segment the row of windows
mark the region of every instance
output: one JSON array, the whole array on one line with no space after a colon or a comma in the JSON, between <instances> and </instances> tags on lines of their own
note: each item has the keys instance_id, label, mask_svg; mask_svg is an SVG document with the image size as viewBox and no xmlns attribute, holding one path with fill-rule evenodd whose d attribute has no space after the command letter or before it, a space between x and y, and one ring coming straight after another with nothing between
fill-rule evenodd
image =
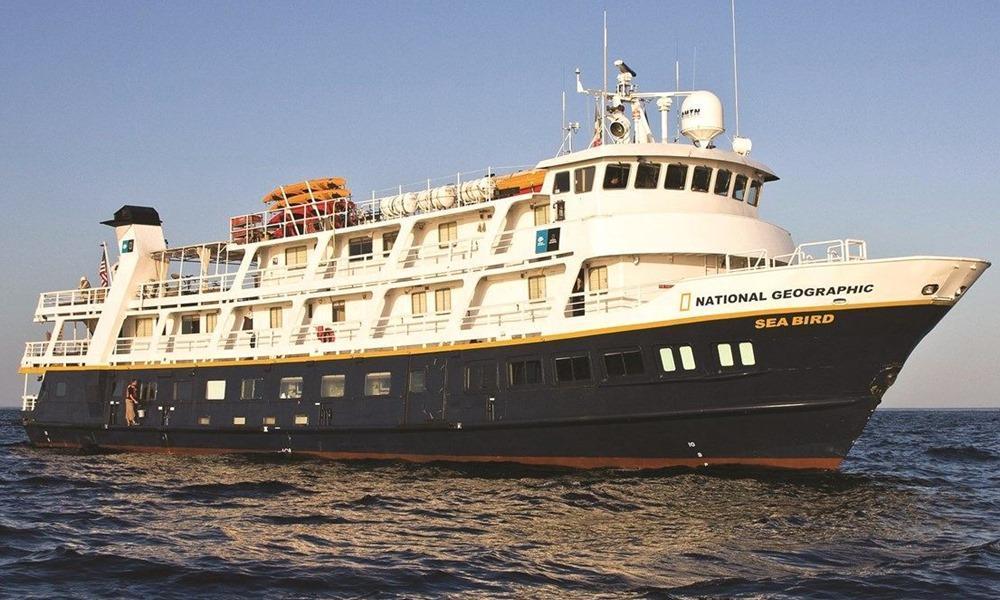
<instances>
[{"instance_id":1,"label":"row of windows","mask_svg":"<svg viewBox=\"0 0 1000 600\"><path fill-rule=\"evenodd\" d=\"M752 206L758 206L762 183L758 180L753 180L739 173L734 178L732 171L725 169L716 169L702 165L693 166L682 163L665 163L642 162L637 164L626 163L608 164L604 170L603 189L626 189L630 180L631 172L634 166L636 173L633 185L635 189L656 189L661 179L661 171L664 172L662 188L669 190L686 190L706 193L710 192L723 197L730 197L739 201L745 201ZM595 167L591 166L573 170L574 178L573 191L577 194L589 192L593 189ZM570 171L562 171L555 174L553 194L558 194L570 191ZM690 171L690 186L688 183Z\"/></svg>"},{"instance_id":2,"label":"row of windows","mask_svg":"<svg viewBox=\"0 0 1000 600\"><path fill-rule=\"evenodd\" d=\"M637 347L600 353L600 360L604 375L609 381L647 374L647 368L642 350ZM595 376L589 353L583 352L553 358L553 383L591 382ZM681 374L698 370L692 345L657 346L656 354L660 374ZM508 360L506 364L506 383L513 388L547 383L542 359L533 357ZM719 369L756 366L757 362L752 341L716 344ZM465 366L464 388L470 392L487 392L497 390L498 382L495 361L479 361ZM363 394L367 397L386 396L392 394L392 373L388 371L366 373L364 380ZM345 374L329 374L321 376L319 390L321 399L344 398L347 385ZM279 379L278 399L302 399L305 392L304 377L291 376ZM264 378L245 378L240 381L239 396L240 400L264 400ZM208 380L205 385L205 399L214 401L225 400L227 396L227 380ZM427 392L426 371L412 370L407 373L406 389L411 393ZM193 382L189 380L172 381L172 399L176 401L190 401L193 396ZM139 399L144 401L155 400L157 396L157 381L140 382ZM66 384L60 381L55 387L56 397L66 396Z\"/></svg>"},{"instance_id":3,"label":"row of windows","mask_svg":"<svg viewBox=\"0 0 1000 600\"><path fill-rule=\"evenodd\" d=\"M309 424L309 419L308 415L302 414L295 414L293 417L293 425L304 426ZM273 426L277 425L277 418L274 416L266 416L261 419L262 425L267 426ZM247 425L247 420L245 416L234 416L232 419L232 424L238 426L243 426ZM197 421L199 425L206 426L211 425L211 416L200 416Z\"/></svg>"}]
</instances>

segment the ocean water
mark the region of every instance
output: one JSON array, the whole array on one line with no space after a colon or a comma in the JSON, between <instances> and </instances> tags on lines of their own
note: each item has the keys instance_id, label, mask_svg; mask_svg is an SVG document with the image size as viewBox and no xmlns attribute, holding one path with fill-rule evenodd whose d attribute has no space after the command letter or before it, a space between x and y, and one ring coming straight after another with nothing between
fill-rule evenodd
<instances>
[{"instance_id":1,"label":"ocean water","mask_svg":"<svg viewBox=\"0 0 1000 600\"><path fill-rule=\"evenodd\" d=\"M37 450L27 447L17 411L0 411L0 596L21 598L88 597L405 597L900 598L1000 598L1000 411L878 411L839 473L754 470L570 471L510 466L405 465L381 462L339 463L288 456L177 457Z\"/></svg>"}]
</instances>

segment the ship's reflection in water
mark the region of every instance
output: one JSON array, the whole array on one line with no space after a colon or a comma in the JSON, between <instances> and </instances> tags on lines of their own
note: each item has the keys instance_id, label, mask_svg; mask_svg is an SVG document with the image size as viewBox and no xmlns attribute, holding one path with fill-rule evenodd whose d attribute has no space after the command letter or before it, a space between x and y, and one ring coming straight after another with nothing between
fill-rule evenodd
<instances>
[{"instance_id":1,"label":"ship's reflection in water","mask_svg":"<svg viewBox=\"0 0 1000 600\"><path fill-rule=\"evenodd\" d=\"M8 593L167 595L266 593L271 597L385 594L536 597L577 595L768 596L899 594L903 596L954 593L971 598L995 585L1000 556L996 470L1000 449L988 436L1000 420L962 423L973 444L964 450L934 443L942 428L918 415L904 423L903 415L879 415L842 473L751 471L578 472L499 465L460 466L330 462L286 456L167 457L135 454L91 455L34 450L12 441L0 449L0 574ZM993 571L992 581L977 574Z\"/></svg>"}]
</instances>

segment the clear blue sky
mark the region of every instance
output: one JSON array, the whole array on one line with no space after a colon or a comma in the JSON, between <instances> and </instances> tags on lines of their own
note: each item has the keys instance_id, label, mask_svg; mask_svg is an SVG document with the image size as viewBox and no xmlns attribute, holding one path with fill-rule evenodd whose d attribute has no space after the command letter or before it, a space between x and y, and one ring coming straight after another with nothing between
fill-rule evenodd
<instances>
[{"instance_id":1,"label":"clear blue sky","mask_svg":"<svg viewBox=\"0 0 1000 600\"><path fill-rule=\"evenodd\" d=\"M0 200L8 218L2 239L3 340L0 344L0 404L18 404L22 380L15 373L26 340L42 339L43 328L29 322L39 291L72 288L82 273L95 279L99 241L111 239L111 230L97 224L125 202L158 207L172 245L225 238L228 215L258 210L261 196L277 184L318 176L343 175L357 192L493 165L527 164L553 155L559 146L560 91L572 91L574 68L580 66L589 85L600 84L602 3L512 2L495 3L7 2L0 4ZM738 1L743 132L754 140L754 158L773 166L783 179L765 191L763 217L788 228L799 242L843 237L865 238L873 256L936 254L997 258L1000 191L998 104L1000 97L1000 2L756 2ZM608 2L611 58L622 57L638 72L643 89L672 88L674 57L682 61L682 85L690 87L697 52L696 86L715 90L732 109L728 0L672 2ZM918 348L887 398L886 406L999 406L1000 372L997 368L999 267L985 276L968 296ZM586 122L589 112L584 98L570 95L571 117Z\"/></svg>"}]
</instances>

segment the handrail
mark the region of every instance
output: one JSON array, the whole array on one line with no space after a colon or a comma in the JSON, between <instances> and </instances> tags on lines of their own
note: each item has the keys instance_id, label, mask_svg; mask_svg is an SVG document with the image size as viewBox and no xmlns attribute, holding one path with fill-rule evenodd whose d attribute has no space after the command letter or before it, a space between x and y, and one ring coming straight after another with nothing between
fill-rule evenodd
<instances>
[{"instance_id":1,"label":"handrail","mask_svg":"<svg viewBox=\"0 0 1000 600\"><path fill-rule=\"evenodd\" d=\"M433 258L433 264L438 264L444 257L448 263L457 260L468 260L479 248L484 236L477 236L472 238L442 242L426 242L420 245L407 248L405 253L401 255L398 262L405 268L414 267L419 260L423 264L430 264Z\"/></svg>"},{"instance_id":2,"label":"handrail","mask_svg":"<svg viewBox=\"0 0 1000 600\"><path fill-rule=\"evenodd\" d=\"M40 294L39 303L39 308L55 308L67 306L94 304L100 304L104 302L110 290L110 287L102 287L98 288L93 288L66 290L47 292Z\"/></svg>"},{"instance_id":3,"label":"handrail","mask_svg":"<svg viewBox=\"0 0 1000 600\"><path fill-rule=\"evenodd\" d=\"M499 325L529 321L533 322L546 318L553 308L552 297L543 299L470 307L461 320L461 329L467 329L486 324Z\"/></svg>"},{"instance_id":4,"label":"handrail","mask_svg":"<svg viewBox=\"0 0 1000 600\"><path fill-rule=\"evenodd\" d=\"M760 269L765 269L812 264L846 262L867 260L867 246L866 241L848 238L842 239L803 243L796 247L794 251L786 254L769 257L766 249L760 249L734 254L725 254L725 268L727 272L735 272ZM734 262L739 262L746 261L746 266L734 266ZM818 250L822 251L816 256L812 255Z\"/></svg>"},{"instance_id":5,"label":"handrail","mask_svg":"<svg viewBox=\"0 0 1000 600\"><path fill-rule=\"evenodd\" d=\"M444 331L450 319L450 314L436 315L431 313L424 315L410 315L383 317L377 320L373 332L373 337L382 337L394 335Z\"/></svg>"},{"instance_id":6,"label":"handrail","mask_svg":"<svg viewBox=\"0 0 1000 600\"><path fill-rule=\"evenodd\" d=\"M292 343L296 345L317 344L327 344L346 339L353 340L362 328L362 321L341 321L343 322L309 324L299 327L292 336Z\"/></svg>"},{"instance_id":7,"label":"handrail","mask_svg":"<svg viewBox=\"0 0 1000 600\"><path fill-rule=\"evenodd\" d=\"M30 412L34 411L37 405L37 396L33 395L22 395L22 412Z\"/></svg>"}]
</instances>

